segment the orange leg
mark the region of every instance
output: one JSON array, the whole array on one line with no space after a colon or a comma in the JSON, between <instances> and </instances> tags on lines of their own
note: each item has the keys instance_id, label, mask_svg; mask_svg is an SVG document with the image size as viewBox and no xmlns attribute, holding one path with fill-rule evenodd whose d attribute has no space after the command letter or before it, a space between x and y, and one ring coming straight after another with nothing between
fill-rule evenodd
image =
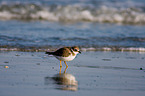
<instances>
[{"instance_id":1,"label":"orange leg","mask_svg":"<svg viewBox=\"0 0 145 96\"><path fill-rule=\"evenodd\" d=\"M60 67L62 67L61 60L60 61Z\"/></svg>"},{"instance_id":2,"label":"orange leg","mask_svg":"<svg viewBox=\"0 0 145 96\"><path fill-rule=\"evenodd\" d=\"M67 69L68 66L68 64L67 66L66 61L64 61L64 62L66 66Z\"/></svg>"},{"instance_id":3,"label":"orange leg","mask_svg":"<svg viewBox=\"0 0 145 96\"><path fill-rule=\"evenodd\" d=\"M61 71L62 67L60 67L59 75L60 74L61 76Z\"/></svg>"},{"instance_id":4,"label":"orange leg","mask_svg":"<svg viewBox=\"0 0 145 96\"><path fill-rule=\"evenodd\" d=\"M64 72L65 74L68 67L66 67Z\"/></svg>"}]
</instances>

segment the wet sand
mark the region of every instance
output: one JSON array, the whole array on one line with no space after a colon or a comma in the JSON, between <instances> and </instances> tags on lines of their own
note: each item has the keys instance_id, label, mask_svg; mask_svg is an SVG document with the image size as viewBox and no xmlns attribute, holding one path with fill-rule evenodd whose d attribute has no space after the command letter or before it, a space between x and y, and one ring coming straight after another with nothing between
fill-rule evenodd
<instances>
[{"instance_id":1,"label":"wet sand","mask_svg":"<svg viewBox=\"0 0 145 96\"><path fill-rule=\"evenodd\" d=\"M127 52L82 52L82 54L78 55L77 58L72 61L67 63L69 67L66 70L64 62L62 68L59 67L59 61L54 57L48 56L44 54L46 52L17 52L0 52L0 96L59 96L87 96L116 96L145 96L145 53Z\"/></svg>"}]
</instances>

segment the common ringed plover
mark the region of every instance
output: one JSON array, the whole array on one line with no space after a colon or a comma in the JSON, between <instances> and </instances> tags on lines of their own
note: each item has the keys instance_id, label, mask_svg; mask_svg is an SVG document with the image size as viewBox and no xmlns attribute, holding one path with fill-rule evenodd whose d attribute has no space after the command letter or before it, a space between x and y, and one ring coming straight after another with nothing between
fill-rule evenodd
<instances>
[{"instance_id":1,"label":"common ringed plover","mask_svg":"<svg viewBox=\"0 0 145 96\"><path fill-rule=\"evenodd\" d=\"M79 49L79 47L75 46L71 47L64 47L57 50L53 52L47 52L45 53L51 55L55 56L59 61L60 59L60 67L62 67L61 61L65 61L64 62L67 68L68 66L66 63L66 61L71 61L75 58L78 53L81 53Z\"/></svg>"}]
</instances>

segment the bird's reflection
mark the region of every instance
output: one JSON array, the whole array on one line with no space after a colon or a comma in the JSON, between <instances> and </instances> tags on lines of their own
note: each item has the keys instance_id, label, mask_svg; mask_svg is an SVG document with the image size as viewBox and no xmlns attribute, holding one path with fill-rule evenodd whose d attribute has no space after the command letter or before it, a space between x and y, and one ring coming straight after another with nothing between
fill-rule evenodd
<instances>
[{"instance_id":1,"label":"bird's reflection","mask_svg":"<svg viewBox=\"0 0 145 96\"><path fill-rule=\"evenodd\" d=\"M55 75L52 77L45 77L45 85L47 85L51 83L56 84L56 88L62 90L66 90L77 91L78 89L78 83L75 78L76 77L71 74L67 73L66 74L67 67L66 67L64 72L62 74L61 71L62 67L60 67L60 69L59 73Z\"/></svg>"}]
</instances>

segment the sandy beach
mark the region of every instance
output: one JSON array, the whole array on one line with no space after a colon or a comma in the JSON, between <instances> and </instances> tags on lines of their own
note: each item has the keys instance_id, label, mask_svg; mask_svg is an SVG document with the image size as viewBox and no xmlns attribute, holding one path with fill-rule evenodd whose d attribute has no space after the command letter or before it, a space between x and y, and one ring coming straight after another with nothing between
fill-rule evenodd
<instances>
[{"instance_id":1,"label":"sandy beach","mask_svg":"<svg viewBox=\"0 0 145 96\"><path fill-rule=\"evenodd\" d=\"M145 96L145 66L144 61L145 63L145 53L133 52L101 52L97 51L89 52L82 52L82 54L78 55L77 58L72 61L67 63L69 67L65 70L65 65L63 62L63 66L60 71L59 62L55 57L48 56L44 54L46 52L19 52L15 51L7 52L1 51L0 54L0 95L3 96L58 96L56 95L63 96L87 96L89 95L94 96L98 95L99 96Z\"/></svg>"}]
</instances>

